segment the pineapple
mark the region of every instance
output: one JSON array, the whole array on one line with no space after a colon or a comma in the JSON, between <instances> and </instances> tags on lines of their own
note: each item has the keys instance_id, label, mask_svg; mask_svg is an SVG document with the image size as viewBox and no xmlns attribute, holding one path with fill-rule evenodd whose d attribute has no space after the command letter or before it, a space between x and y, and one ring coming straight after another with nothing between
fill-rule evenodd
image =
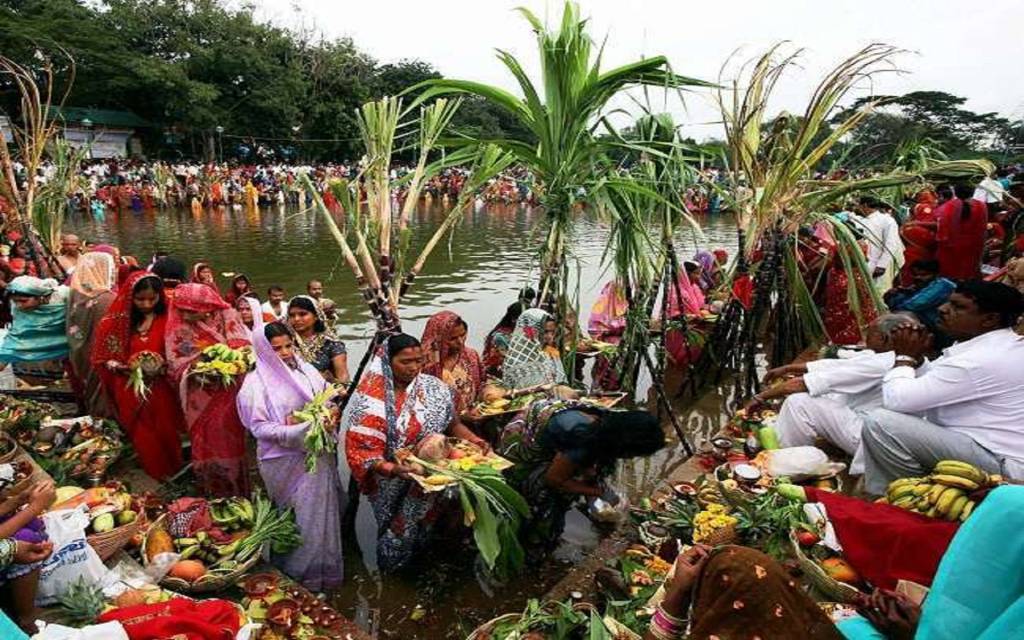
<instances>
[{"instance_id":1,"label":"pineapple","mask_svg":"<svg viewBox=\"0 0 1024 640\"><path fill-rule=\"evenodd\" d=\"M59 595L58 601L68 622L77 627L92 624L105 608L106 600L100 587L86 582L82 577L75 582L68 586L64 592Z\"/></svg>"}]
</instances>

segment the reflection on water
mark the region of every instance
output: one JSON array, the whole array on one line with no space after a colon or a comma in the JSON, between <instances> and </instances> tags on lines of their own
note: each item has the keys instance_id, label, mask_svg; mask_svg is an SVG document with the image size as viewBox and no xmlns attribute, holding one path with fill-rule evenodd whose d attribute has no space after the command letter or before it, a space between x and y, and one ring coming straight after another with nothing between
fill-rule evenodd
<instances>
[{"instance_id":1,"label":"reflection on water","mask_svg":"<svg viewBox=\"0 0 1024 640\"><path fill-rule=\"evenodd\" d=\"M90 242L110 242L144 263L159 249L189 264L202 260L211 262L216 272L246 273L262 296L270 285L282 285L289 294L303 293L310 278L323 280L326 296L336 300L353 370L364 352L374 327L350 272L319 214L311 210L267 208L253 211L222 209L193 214L188 210L109 214L103 223L82 219L70 220L68 227ZM598 537L587 520L575 512L569 514L564 544L551 562L499 589L493 597L480 590L472 570L473 554L467 551L436 553L421 575L378 581L365 571L373 565L376 529L371 511L364 500L356 520L359 550L346 557L346 586L336 599L342 611L386 631L396 639L464 637L473 626L503 611L520 609L528 597L539 597L572 564L597 544ZM522 286L535 283L537 250L543 233L543 213L520 205L478 206L435 250L401 306L404 331L419 336L429 315L446 308L462 316L469 325L469 344L477 349ZM577 223L571 248L573 263L579 265L579 296L584 319L607 276L599 263L609 234L603 225L586 217ZM653 457L622 464L617 481L634 500L649 494L658 482L684 461L676 445ZM689 229L680 232L676 245L681 257L690 257L698 247L724 247L734 255L736 246L734 221L724 216L704 219L702 241ZM682 421L697 443L715 433L724 414L724 399L715 393L682 410ZM421 206L414 216L411 261L446 213L436 206ZM417 602L429 609L428 624L410 622L407 617ZM678 384L668 384L670 396L678 391ZM218 277L223 289L228 278Z\"/></svg>"}]
</instances>

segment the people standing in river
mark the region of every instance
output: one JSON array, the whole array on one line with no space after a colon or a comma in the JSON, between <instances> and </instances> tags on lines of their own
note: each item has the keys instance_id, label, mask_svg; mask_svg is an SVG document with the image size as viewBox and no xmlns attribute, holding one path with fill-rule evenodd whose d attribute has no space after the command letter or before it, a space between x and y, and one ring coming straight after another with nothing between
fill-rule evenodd
<instances>
[{"instance_id":1,"label":"people standing in river","mask_svg":"<svg viewBox=\"0 0 1024 640\"><path fill-rule=\"evenodd\" d=\"M473 407L480 392L484 379L483 365L479 355L475 350L466 346L468 327L463 319L451 311L442 311L431 316L426 325L421 341L424 360L424 373L440 378L453 390L457 411L460 415Z\"/></svg>"},{"instance_id":2,"label":"people standing in river","mask_svg":"<svg viewBox=\"0 0 1024 640\"><path fill-rule=\"evenodd\" d=\"M308 296L314 299L323 311L324 315L329 327L332 327L337 320L337 312L336 303L331 299L324 297L324 286L322 281L314 279L307 282L307 292Z\"/></svg>"},{"instance_id":3,"label":"people standing in river","mask_svg":"<svg viewBox=\"0 0 1024 640\"><path fill-rule=\"evenodd\" d=\"M97 327L116 297L116 267L113 257L106 253L90 252L81 256L71 278L66 322L69 350L69 380L83 414L103 418L114 417L116 412L102 386L99 369L91 364L91 354L94 347Z\"/></svg>"},{"instance_id":4,"label":"people standing in river","mask_svg":"<svg viewBox=\"0 0 1024 640\"><path fill-rule=\"evenodd\" d=\"M216 282L214 271L208 262L198 262L193 267L190 282L206 285L211 288L220 295L220 290Z\"/></svg>"},{"instance_id":5,"label":"people standing in river","mask_svg":"<svg viewBox=\"0 0 1024 640\"><path fill-rule=\"evenodd\" d=\"M350 379L348 368L346 345L329 332L324 313L314 299L305 295L293 297L287 306L288 323L296 334L296 347L304 360L320 371L323 377L330 382L347 384Z\"/></svg>"},{"instance_id":6,"label":"people standing in river","mask_svg":"<svg viewBox=\"0 0 1024 640\"><path fill-rule=\"evenodd\" d=\"M524 309L523 302L515 302L507 307L505 314L502 318L486 337L482 356L482 360L487 376L495 378L502 378L503 364L506 356L510 340L518 320Z\"/></svg>"},{"instance_id":7,"label":"people standing in river","mask_svg":"<svg viewBox=\"0 0 1024 640\"><path fill-rule=\"evenodd\" d=\"M617 278L605 284L591 309L587 330L592 339L614 345L619 345L627 327L627 315L629 307L622 281ZM619 386L618 376L614 368L614 357L601 354L596 357L592 375L595 383L601 389L607 391L617 390Z\"/></svg>"},{"instance_id":8,"label":"people standing in river","mask_svg":"<svg viewBox=\"0 0 1024 640\"><path fill-rule=\"evenodd\" d=\"M379 347L361 379L343 415L341 428L345 436L344 454L362 493L367 495L372 505L378 528L377 553L378 568L386 573L404 567L428 541L434 525L444 507L443 493L426 493L409 478L412 468L397 461L394 454L400 449L414 447L428 435L444 433L470 441L486 449L488 445L459 421L451 389L438 378L422 372L424 358L419 340L405 334L392 336Z\"/></svg>"},{"instance_id":9,"label":"people standing in river","mask_svg":"<svg viewBox=\"0 0 1024 640\"><path fill-rule=\"evenodd\" d=\"M517 320L503 365L502 384L511 389L519 389L551 383L565 385L568 379L556 345L558 332L557 322L551 315L539 308L532 308L523 312Z\"/></svg>"},{"instance_id":10,"label":"people standing in river","mask_svg":"<svg viewBox=\"0 0 1024 640\"><path fill-rule=\"evenodd\" d=\"M260 319L254 325L253 346L257 359L255 369L247 375L237 397L237 406L242 423L256 439L259 471L270 497L279 508L294 508L297 523L302 534L302 546L279 560L282 569L312 591L323 591L341 586L343 575L341 520L344 498L334 453L326 453L318 457L316 471L307 472L304 439L311 424L298 421L292 414L327 388L327 383L317 370L302 359L296 348L291 331L286 325L276 322L265 324ZM259 317L259 302L243 297L253 317Z\"/></svg>"},{"instance_id":11,"label":"people standing in river","mask_svg":"<svg viewBox=\"0 0 1024 640\"><path fill-rule=\"evenodd\" d=\"M244 274L239 273L233 276L228 290L224 297L229 304L234 304L241 297L246 294L254 292L252 284L248 277Z\"/></svg>"},{"instance_id":12,"label":"people standing in river","mask_svg":"<svg viewBox=\"0 0 1024 640\"><path fill-rule=\"evenodd\" d=\"M244 430L239 418L235 400L239 387L238 380L228 387L202 384L188 373L205 348L222 343L233 349L250 344L250 334L235 311L208 285L194 283L177 286L169 311L166 347L166 358L170 379L178 387L183 412L191 440L193 470L199 487L204 494L214 496L229 496L248 495L248 479L244 463L245 445Z\"/></svg>"},{"instance_id":13,"label":"people standing in river","mask_svg":"<svg viewBox=\"0 0 1024 640\"><path fill-rule=\"evenodd\" d=\"M268 299L262 305L262 309L264 313L272 315L278 321L287 321L288 306L285 302L286 294L284 288L277 285L274 285L268 288Z\"/></svg>"},{"instance_id":14,"label":"people standing in river","mask_svg":"<svg viewBox=\"0 0 1024 640\"><path fill-rule=\"evenodd\" d=\"M185 422L176 390L168 380L165 362L168 312L168 304L162 280L153 273L135 272L121 287L116 298L98 325L91 357L92 366L99 372L104 390L116 409L118 422L131 441L143 470L154 479L163 480L178 472L183 464L179 430ZM142 370L148 392L140 396L127 383L134 361L141 357L151 357L155 367Z\"/></svg>"}]
</instances>

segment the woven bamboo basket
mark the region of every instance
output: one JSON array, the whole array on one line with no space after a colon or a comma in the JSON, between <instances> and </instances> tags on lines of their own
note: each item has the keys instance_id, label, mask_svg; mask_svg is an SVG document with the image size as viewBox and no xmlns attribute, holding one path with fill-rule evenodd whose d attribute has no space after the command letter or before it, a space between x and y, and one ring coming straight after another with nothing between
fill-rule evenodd
<instances>
[{"instance_id":1,"label":"woven bamboo basket","mask_svg":"<svg viewBox=\"0 0 1024 640\"><path fill-rule=\"evenodd\" d=\"M10 463L16 459L22 451L21 447L11 435L4 431L0 431L0 449L6 452L0 455L0 464Z\"/></svg>"},{"instance_id":2,"label":"woven bamboo basket","mask_svg":"<svg viewBox=\"0 0 1024 640\"><path fill-rule=\"evenodd\" d=\"M13 457L7 460L6 463L27 462L34 471L25 478L8 488L4 494L12 496L25 490L35 483L40 482L52 481L51 476L39 466L33 458L19 446L18 446Z\"/></svg>"},{"instance_id":3,"label":"woven bamboo basket","mask_svg":"<svg viewBox=\"0 0 1024 640\"><path fill-rule=\"evenodd\" d=\"M104 533L88 535L86 539L88 543L97 553L101 560L106 560L125 547L132 537L141 532L148 525L144 512L140 511L138 516L134 522L120 526Z\"/></svg>"},{"instance_id":4,"label":"woven bamboo basket","mask_svg":"<svg viewBox=\"0 0 1024 640\"><path fill-rule=\"evenodd\" d=\"M258 553L231 571L213 575L207 574L190 583L178 578L166 576L159 582L160 586L172 591L187 594L196 594L211 593L223 590L234 585L240 578L251 570L260 561L262 554ZM166 524L167 514L163 514L149 527L142 547L145 551L147 538L155 531L159 529L166 530ZM142 555L144 567L150 563L144 551Z\"/></svg>"},{"instance_id":5,"label":"woven bamboo basket","mask_svg":"<svg viewBox=\"0 0 1024 640\"><path fill-rule=\"evenodd\" d=\"M864 595L853 586L835 580L828 575L822 567L804 553L793 532L790 531L790 540L797 562L811 585L832 601L846 604L853 602Z\"/></svg>"},{"instance_id":6,"label":"woven bamboo basket","mask_svg":"<svg viewBox=\"0 0 1024 640\"><path fill-rule=\"evenodd\" d=\"M479 626L470 633L465 640L485 640L489 639L499 624L506 622L512 622L521 618L523 614L517 613L507 613L492 619ZM579 603L572 606L574 610L580 612L589 613L596 610L593 606L587 603ZM546 607L555 604L550 602L543 605Z\"/></svg>"}]
</instances>

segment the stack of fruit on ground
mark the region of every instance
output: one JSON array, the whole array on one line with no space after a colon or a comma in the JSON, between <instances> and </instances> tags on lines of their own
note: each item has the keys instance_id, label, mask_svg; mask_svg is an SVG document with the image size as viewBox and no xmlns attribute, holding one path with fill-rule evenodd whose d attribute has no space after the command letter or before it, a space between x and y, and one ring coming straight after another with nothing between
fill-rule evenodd
<instances>
[{"instance_id":1,"label":"stack of fruit on ground","mask_svg":"<svg viewBox=\"0 0 1024 640\"><path fill-rule=\"evenodd\" d=\"M201 582L204 590L214 590L229 586L225 581L233 579L253 566L266 544L274 554L286 554L301 545L300 533L291 510L280 511L267 499L258 493L252 500L240 497L213 500L207 504L212 522L210 527L196 530L190 529L187 536L174 537L169 533L165 516L152 527L147 536L143 551L145 563L149 564L165 553L178 553L178 558L168 572L168 577L182 582L165 581L165 586L174 589L186 584L197 588Z\"/></svg>"},{"instance_id":2,"label":"stack of fruit on ground","mask_svg":"<svg viewBox=\"0 0 1024 640\"><path fill-rule=\"evenodd\" d=\"M971 464L953 460L943 460L938 463L932 473L926 477L900 478L889 485L886 496L879 501L934 518L964 522L970 516L978 503L986 495L987 491L1003 482L1002 476L988 474Z\"/></svg>"}]
</instances>

